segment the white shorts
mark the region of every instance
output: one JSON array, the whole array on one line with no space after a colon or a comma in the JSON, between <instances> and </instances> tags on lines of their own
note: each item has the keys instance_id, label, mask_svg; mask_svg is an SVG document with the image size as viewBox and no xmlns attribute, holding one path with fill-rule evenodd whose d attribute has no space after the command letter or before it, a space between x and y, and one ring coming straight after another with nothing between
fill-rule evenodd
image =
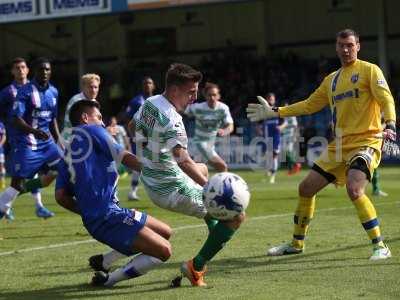
<instances>
[{"instance_id":1,"label":"white shorts","mask_svg":"<svg viewBox=\"0 0 400 300\"><path fill-rule=\"evenodd\" d=\"M5 157L4 153L0 153L0 163L3 163L4 165L5 161Z\"/></svg>"},{"instance_id":2,"label":"white shorts","mask_svg":"<svg viewBox=\"0 0 400 300\"><path fill-rule=\"evenodd\" d=\"M194 145L204 161L205 162L206 162L213 159L211 158L218 157L218 155L215 149L215 142L213 141L205 141L203 142L194 142Z\"/></svg>"},{"instance_id":3,"label":"white shorts","mask_svg":"<svg viewBox=\"0 0 400 300\"><path fill-rule=\"evenodd\" d=\"M187 185L183 188L176 188L173 192L166 194L160 194L154 191L149 188L144 184L145 189L149 197L153 203L162 208L175 212L190 216L194 216L198 218L204 218L207 213L207 211L204 205L202 197L203 195L203 188L192 180L191 178L187 177Z\"/></svg>"}]
</instances>

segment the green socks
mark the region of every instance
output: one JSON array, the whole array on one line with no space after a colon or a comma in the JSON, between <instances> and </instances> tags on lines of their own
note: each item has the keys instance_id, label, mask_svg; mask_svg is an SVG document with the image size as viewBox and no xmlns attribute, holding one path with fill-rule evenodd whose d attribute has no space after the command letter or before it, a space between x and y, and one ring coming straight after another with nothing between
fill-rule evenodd
<instances>
[{"instance_id":1,"label":"green socks","mask_svg":"<svg viewBox=\"0 0 400 300\"><path fill-rule=\"evenodd\" d=\"M288 170L291 170L293 167L295 163L295 160L293 156L293 153L289 152L286 152L286 157Z\"/></svg>"},{"instance_id":2,"label":"green socks","mask_svg":"<svg viewBox=\"0 0 400 300\"><path fill-rule=\"evenodd\" d=\"M209 232L211 232L218 223L219 221L217 219L211 218L206 218L204 219L207 225Z\"/></svg>"},{"instance_id":3,"label":"green socks","mask_svg":"<svg viewBox=\"0 0 400 300\"><path fill-rule=\"evenodd\" d=\"M224 247L225 243L229 241L232 237L236 230L232 229L228 227L224 224L219 221L215 226L210 232L208 238L199 252L193 260L194 268L197 272L203 270L205 265L209 261Z\"/></svg>"},{"instance_id":4,"label":"green socks","mask_svg":"<svg viewBox=\"0 0 400 300\"><path fill-rule=\"evenodd\" d=\"M375 169L373 173L373 176L371 181L372 185L372 188L373 192L378 192L380 190L379 187L379 174L377 170Z\"/></svg>"}]
</instances>

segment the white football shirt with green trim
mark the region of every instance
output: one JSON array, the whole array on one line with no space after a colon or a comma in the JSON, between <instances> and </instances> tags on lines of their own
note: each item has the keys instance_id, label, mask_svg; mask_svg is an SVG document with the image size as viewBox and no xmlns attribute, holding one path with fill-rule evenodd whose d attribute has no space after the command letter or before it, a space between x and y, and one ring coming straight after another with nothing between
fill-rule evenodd
<instances>
[{"instance_id":1,"label":"white football shirt with green trim","mask_svg":"<svg viewBox=\"0 0 400 300\"><path fill-rule=\"evenodd\" d=\"M295 134L295 131L298 125L296 117L292 116L293 117L288 117L283 120L287 123L287 126L282 130L282 134L281 134L283 138L294 138Z\"/></svg>"},{"instance_id":2,"label":"white football shirt with green trim","mask_svg":"<svg viewBox=\"0 0 400 300\"><path fill-rule=\"evenodd\" d=\"M141 180L148 189L160 195L166 195L178 190L180 194L190 196L193 192L189 183L187 175L181 170L173 156L172 150L175 146L180 145L187 149L188 141L181 115L177 112L174 106L162 95L157 95L147 99L135 115L134 118L136 125L136 139L137 155L142 164Z\"/></svg>"},{"instance_id":3,"label":"white football shirt with green trim","mask_svg":"<svg viewBox=\"0 0 400 300\"><path fill-rule=\"evenodd\" d=\"M203 141L211 141L215 140L217 133L218 129L226 127L229 124L233 124L233 120L230 113L229 107L225 104L219 101L218 101L215 108L212 108L208 106L207 102L196 103L189 105L185 112L189 116L195 118L195 132L193 140L196 142Z\"/></svg>"}]
</instances>

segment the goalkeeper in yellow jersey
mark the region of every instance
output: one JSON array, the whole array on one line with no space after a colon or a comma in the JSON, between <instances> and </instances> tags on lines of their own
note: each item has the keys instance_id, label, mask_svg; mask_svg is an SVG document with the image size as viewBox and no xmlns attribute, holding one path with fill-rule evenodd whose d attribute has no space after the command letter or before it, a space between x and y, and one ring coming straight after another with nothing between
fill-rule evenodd
<instances>
[{"instance_id":1,"label":"goalkeeper in yellow jersey","mask_svg":"<svg viewBox=\"0 0 400 300\"><path fill-rule=\"evenodd\" d=\"M248 118L252 121L257 121L270 118L296 116L314 113L329 105L331 109L334 127L335 140L331 142L315 163L309 173L299 186L299 199L297 208L294 215L294 230L292 242L274 247L268 250L267 255L276 256L301 253L304 249L304 242L308 227L314 213L316 194L330 183L346 186L348 195L355 207L359 218L373 245L373 252L370 259L375 260L391 258L391 252L383 241L376 212L373 204L365 194L365 189L380 161L383 138L396 140L396 121L394 101L381 69L375 65L357 58L360 48L359 37L357 33L349 28L336 33L336 51L341 63L341 68L327 76L313 94L303 101L284 107L273 108L261 97L257 97L261 104L249 104L247 111ZM381 112L383 113L385 124L381 126Z\"/></svg>"}]
</instances>

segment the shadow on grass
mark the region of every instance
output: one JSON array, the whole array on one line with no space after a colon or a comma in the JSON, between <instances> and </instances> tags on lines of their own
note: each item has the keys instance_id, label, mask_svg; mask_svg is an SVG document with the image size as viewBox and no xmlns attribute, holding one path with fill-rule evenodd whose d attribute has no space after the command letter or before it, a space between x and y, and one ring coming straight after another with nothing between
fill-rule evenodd
<instances>
[{"instance_id":1,"label":"shadow on grass","mask_svg":"<svg viewBox=\"0 0 400 300\"><path fill-rule=\"evenodd\" d=\"M41 290L35 290L16 292L7 292L7 290L3 290L0 295L0 300L42 300L83 299L88 298L99 297L99 299L109 296L117 296L136 295L142 293L149 293L147 292L156 293L171 289L167 285L167 281L154 281L152 282L145 283L138 285L134 284L127 286L115 286L112 288L94 287L89 284L84 284L62 285L56 287L40 289ZM138 291L134 288L140 286L150 286L149 288ZM160 283L164 285L164 287L159 287ZM158 285L155 287L150 287L154 285Z\"/></svg>"},{"instance_id":2,"label":"shadow on grass","mask_svg":"<svg viewBox=\"0 0 400 300\"><path fill-rule=\"evenodd\" d=\"M54 239L65 238L65 239L69 238L80 237L91 237L90 235L84 232L79 232L67 234L63 234L50 232L47 234L36 234L38 235L30 234L22 235L10 236L3 238L6 240L11 240L30 239L49 239L47 240Z\"/></svg>"},{"instance_id":3,"label":"shadow on grass","mask_svg":"<svg viewBox=\"0 0 400 300\"><path fill-rule=\"evenodd\" d=\"M322 256L368 247L365 243L362 244L352 245L298 255L294 255L272 258L265 255L261 255L213 260L210 264L212 269L208 276L213 277L226 276L226 274L234 274L231 276L242 276L242 272L253 272L252 269L264 266L271 266L271 269L263 272L286 272L290 271L301 272L315 270L326 270L342 268L356 267L360 268L376 266L400 265L398 262L386 261L381 263L369 261L367 257L355 257L325 258ZM169 290L168 283L173 278L166 278L161 280L147 282L138 284L133 281L127 281L110 289L93 287L88 284L62 285L56 287L46 288L40 290L26 291L19 291L21 292L3 290L0 295L0 300L5 299L9 300L52 299L83 299L92 297L121 296L132 294L140 297L140 294L151 294ZM176 275L182 262L175 262L173 263L167 263L161 266L162 269L169 269L176 270ZM36 275L42 276L44 280L47 276L67 274L72 272L53 271L51 272L42 272ZM386 241L392 243L400 241L400 237L396 237ZM74 272L92 272L89 268L82 268ZM184 289L191 288L188 284L180 288ZM300 268L297 264L305 264ZM273 268L275 266L280 266L280 269ZM327 262L329 265L320 265ZM346 262L345 265L339 263ZM348 264L351 261L356 262ZM312 266L308 265L313 262Z\"/></svg>"},{"instance_id":4,"label":"shadow on grass","mask_svg":"<svg viewBox=\"0 0 400 300\"><path fill-rule=\"evenodd\" d=\"M298 264L307 264L311 262L316 263L330 262L335 263L342 262L355 261L357 260L366 262L363 264L351 264L353 265L346 264L345 267L354 266L363 267L380 265L380 262L369 261L367 257L352 257L330 258L322 258L322 256L368 247L365 243L362 244L345 246L327 250L316 251L314 252L297 255L293 255L278 257L269 257L265 255L247 257L233 258L212 261L211 264L221 268L215 272L224 272L230 269L236 270L239 269L250 269L254 267L280 265L292 265L296 264L293 268L289 268L277 270L275 269L269 272L295 271L299 271ZM301 269L303 271L307 270L328 269L343 268L343 265L331 265L327 266L315 265L315 267L306 266ZM391 243L400 241L400 237L389 239L385 242ZM389 260L384 262L384 265L400 265L400 263L393 263Z\"/></svg>"}]
</instances>

